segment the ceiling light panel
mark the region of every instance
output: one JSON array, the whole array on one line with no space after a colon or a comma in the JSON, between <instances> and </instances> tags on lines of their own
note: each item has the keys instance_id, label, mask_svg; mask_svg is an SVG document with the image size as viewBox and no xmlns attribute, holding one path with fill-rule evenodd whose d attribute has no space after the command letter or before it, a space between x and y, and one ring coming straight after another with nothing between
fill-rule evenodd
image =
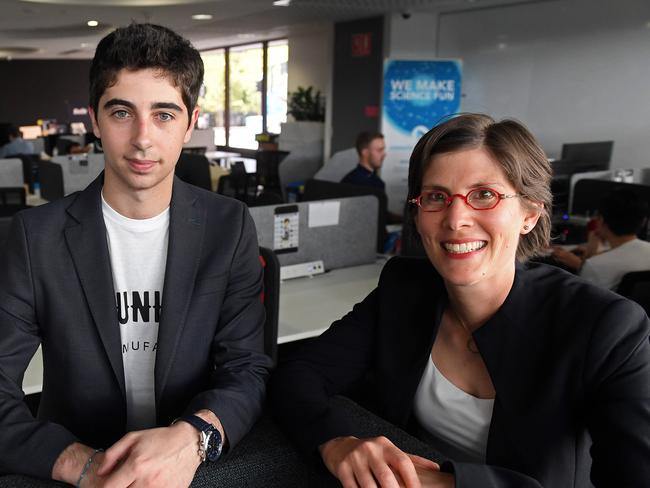
<instances>
[{"instance_id":1,"label":"ceiling light panel","mask_svg":"<svg viewBox=\"0 0 650 488\"><path fill-rule=\"evenodd\" d=\"M74 5L91 7L96 6L125 7L143 7L162 6L185 5L205 3L219 3L214 0L20 0L24 2L61 5Z\"/></svg>"}]
</instances>

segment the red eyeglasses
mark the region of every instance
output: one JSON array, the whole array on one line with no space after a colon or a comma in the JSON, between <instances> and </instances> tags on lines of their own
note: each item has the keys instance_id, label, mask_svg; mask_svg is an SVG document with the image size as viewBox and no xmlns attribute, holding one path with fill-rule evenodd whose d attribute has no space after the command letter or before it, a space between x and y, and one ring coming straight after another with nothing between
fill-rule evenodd
<instances>
[{"instance_id":1,"label":"red eyeglasses","mask_svg":"<svg viewBox=\"0 0 650 488\"><path fill-rule=\"evenodd\" d=\"M418 205L422 211L429 212L438 212L443 210L450 206L455 196L461 199L471 208L477 210L489 210L495 208L503 199L519 197L523 195L515 194L507 195L490 188L482 187L469 191L466 195L456 194L451 195L444 191L438 190L425 191L418 197L408 200L409 203Z\"/></svg>"}]
</instances>

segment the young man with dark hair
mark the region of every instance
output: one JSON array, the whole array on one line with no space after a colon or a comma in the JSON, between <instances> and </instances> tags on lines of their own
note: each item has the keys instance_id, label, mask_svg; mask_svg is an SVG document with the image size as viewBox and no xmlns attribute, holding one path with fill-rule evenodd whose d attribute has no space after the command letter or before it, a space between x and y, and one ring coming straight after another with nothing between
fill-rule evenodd
<instances>
[{"instance_id":1,"label":"young man with dark hair","mask_svg":"<svg viewBox=\"0 0 650 488\"><path fill-rule=\"evenodd\" d=\"M384 191L386 185L376 173L381 167L386 154L385 147L384 137L381 133L375 132L361 132L357 137L355 146L359 157L358 165L351 171L344 176L340 182L345 183L366 186L370 186Z\"/></svg>"},{"instance_id":2,"label":"young man with dark hair","mask_svg":"<svg viewBox=\"0 0 650 488\"><path fill-rule=\"evenodd\" d=\"M95 135L100 138L105 154L105 172L85 190L44 206L17 214L0 266L0 467L7 471L54 479L81 486L189 486L201 461L216 461L222 450L239 442L260 413L271 360L263 353L262 274L254 225L244 205L186 184L173 176L183 143L189 140L198 115L196 104L204 70L199 53L184 39L168 29L150 24L133 24L107 35L98 45L90 72L90 113ZM43 351L43 387L37 419L33 419L23 401L21 386L24 370L40 343Z\"/></svg>"},{"instance_id":3,"label":"young man with dark hair","mask_svg":"<svg viewBox=\"0 0 650 488\"><path fill-rule=\"evenodd\" d=\"M599 216L596 220L594 230L590 232L589 242L581 256L558 247L554 248L553 257L567 267L578 272L583 277L605 288L616 290L625 274L636 271L650 270L650 242L642 241L637 236L648 219L648 206L634 192L621 188L604 197L599 206ZM600 242L608 243L610 250L596 254Z\"/></svg>"},{"instance_id":4,"label":"young man with dark hair","mask_svg":"<svg viewBox=\"0 0 650 488\"><path fill-rule=\"evenodd\" d=\"M626 189L619 189L604 198L600 205L600 215L599 224L595 231L598 238L609 244L610 250L593 256L585 260L580 271L581 276L597 284L609 289L616 290L623 276L627 273L635 271L650 270L650 242L640 240L637 236L647 219L647 203L640 200L636 194Z\"/></svg>"}]
</instances>

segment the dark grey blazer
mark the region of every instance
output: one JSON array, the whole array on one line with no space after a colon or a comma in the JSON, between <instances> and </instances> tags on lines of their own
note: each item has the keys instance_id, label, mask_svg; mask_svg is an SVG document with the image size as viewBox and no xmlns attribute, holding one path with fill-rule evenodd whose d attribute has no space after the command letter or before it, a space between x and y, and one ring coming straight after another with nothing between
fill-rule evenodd
<instances>
[{"instance_id":1,"label":"dark grey blazer","mask_svg":"<svg viewBox=\"0 0 650 488\"><path fill-rule=\"evenodd\" d=\"M649 487L650 480L650 322L640 306L551 266L533 265L518 268L512 290L498 312L473 334L497 392L488 437L486 464L453 462L443 467L455 471L457 488L489 487L533 487L562 488L591 486L589 479L597 487ZM357 428L329 398L347 389L366 374L374 379L375 402L380 415L398 426L413 427L412 401L430 353L447 299L442 279L426 259L395 258L386 264L376 290L324 334L278 367L270 390L275 412L290 436L307 452L333 437L359 434Z\"/></svg>"},{"instance_id":2,"label":"dark grey blazer","mask_svg":"<svg viewBox=\"0 0 650 488\"><path fill-rule=\"evenodd\" d=\"M124 377L116 302L101 206L102 175L85 190L56 202L16 214L6 248L0 259L0 470L49 478L57 456L68 445L77 440L95 447L108 447L125 433L126 410ZM171 203L169 241L155 369L157 424L168 425L175 417L205 408L212 410L222 422L231 446L239 441L260 413L271 360L263 353L264 308L260 300L262 277L255 227L244 204L191 186L175 178ZM38 419L33 419L23 401L21 386L24 371L40 342L43 348L44 376Z\"/></svg>"}]
</instances>

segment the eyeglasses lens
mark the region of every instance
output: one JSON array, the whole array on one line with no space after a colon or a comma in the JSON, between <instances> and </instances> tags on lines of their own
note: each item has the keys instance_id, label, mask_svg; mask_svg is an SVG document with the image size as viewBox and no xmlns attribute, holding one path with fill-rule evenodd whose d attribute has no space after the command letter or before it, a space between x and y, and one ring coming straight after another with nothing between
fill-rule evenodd
<instances>
[{"instance_id":1,"label":"eyeglasses lens","mask_svg":"<svg viewBox=\"0 0 650 488\"><path fill-rule=\"evenodd\" d=\"M500 199L498 193L490 189L482 188L470 191L466 196L466 202L471 208L479 210L494 208L498 203ZM424 211L440 211L445 209L450 203L450 197L446 192L440 191L432 191L421 194L420 205Z\"/></svg>"},{"instance_id":2,"label":"eyeglasses lens","mask_svg":"<svg viewBox=\"0 0 650 488\"><path fill-rule=\"evenodd\" d=\"M477 189L470 192L467 196L467 201L470 206L476 209L489 209L494 207L498 203L499 199L498 195L493 191L489 189Z\"/></svg>"}]
</instances>

